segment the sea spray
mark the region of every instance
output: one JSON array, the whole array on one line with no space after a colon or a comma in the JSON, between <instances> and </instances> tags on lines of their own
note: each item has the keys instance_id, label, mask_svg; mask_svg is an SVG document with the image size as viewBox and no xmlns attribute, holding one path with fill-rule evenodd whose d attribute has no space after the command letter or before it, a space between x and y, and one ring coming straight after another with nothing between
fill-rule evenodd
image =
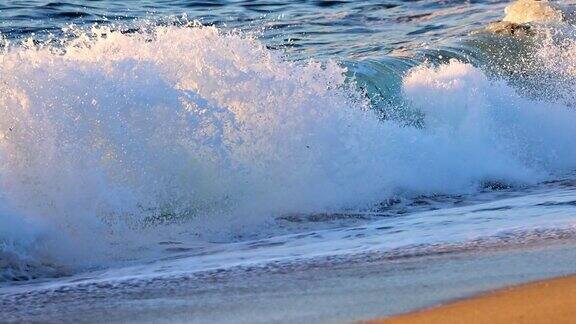
<instances>
[{"instance_id":1,"label":"sea spray","mask_svg":"<svg viewBox=\"0 0 576 324\"><path fill-rule=\"evenodd\" d=\"M124 34L101 26L62 41L60 46L30 42L23 46L11 45L0 57L0 197L11 218L0 215L0 223L11 237L0 239L20 248L23 258L73 271L125 262L155 253L151 245L169 236L205 239L232 240L239 232L250 232L280 216L292 213L312 213L368 207L392 195L456 194L476 191L484 182L533 183L575 168L576 154L572 141L576 134L576 113L560 103L525 99L503 81L491 80L478 68L454 60L439 67L424 65L409 72L402 82L402 100L423 114L424 123L416 128L398 120L383 119L372 109L364 93L345 77L346 69L334 62L290 62L255 39L239 33L225 33L213 27L168 27ZM17 231L14 219L39 227L37 232ZM176 230L166 230L167 223Z\"/></svg>"}]
</instances>

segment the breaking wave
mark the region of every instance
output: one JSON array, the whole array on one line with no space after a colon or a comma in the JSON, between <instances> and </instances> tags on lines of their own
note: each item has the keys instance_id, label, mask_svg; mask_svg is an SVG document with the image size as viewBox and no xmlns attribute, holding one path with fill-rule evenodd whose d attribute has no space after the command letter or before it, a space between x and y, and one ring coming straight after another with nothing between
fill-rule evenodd
<instances>
[{"instance_id":1,"label":"breaking wave","mask_svg":"<svg viewBox=\"0 0 576 324\"><path fill-rule=\"evenodd\" d=\"M271 221L274 217L292 213L314 213L368 207L388 197L473 192L487 183L531 184L576 168L576 113L571 102L527 96L502 79L493 79L477 67L455 60L436 65L424 63L395 78L401 102L389 103L386 109L375 108L370 91L357 86L352 71L337 62L291 62L250 36L203 26L160 27L128 34L102 27L75 32L74 37L38 44L31 40L22 44L4 46L0 59L0 263L4 280L61 274L149 254L140 247L151 238L185 235L193 237L224 237ZM564 55L564 62L573 64L573 56ZM178 231L161 230L177 223ZM548 52L557 44L547 44Z\"/></svg>"}]
</instances>

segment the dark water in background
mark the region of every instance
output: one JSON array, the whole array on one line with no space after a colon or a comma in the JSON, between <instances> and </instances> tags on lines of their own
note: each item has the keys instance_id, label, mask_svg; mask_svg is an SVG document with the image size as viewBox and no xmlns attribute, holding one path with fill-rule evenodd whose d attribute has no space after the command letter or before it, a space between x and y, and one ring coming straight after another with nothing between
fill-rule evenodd
<instances>
[{"instance_id":1,"label":"dark water in background","mask_svg":"<svg viewBox=\"0 0 576 324\"><path fill-rule=\"evenodd\" d=\"M169 18L186 16L188 20L195 20L225 28L234 28L263 34L262 38L272 47L286 49L294 58L332 58L343 59L376 58L392 53L402 53L416 48L433 47L444 41L453 40L466 35L472 30L482 28L489 22L499 19L507 1L277 1L102 1L23 1L5 0L0 5L0 32L9 38L27 37L32 34L58 33L62 27L71 24L85 25L100 24L113 24L127 28L134 27L134 20L148 19L169 22L174 20Z\"/></svg>"}]
</instances>

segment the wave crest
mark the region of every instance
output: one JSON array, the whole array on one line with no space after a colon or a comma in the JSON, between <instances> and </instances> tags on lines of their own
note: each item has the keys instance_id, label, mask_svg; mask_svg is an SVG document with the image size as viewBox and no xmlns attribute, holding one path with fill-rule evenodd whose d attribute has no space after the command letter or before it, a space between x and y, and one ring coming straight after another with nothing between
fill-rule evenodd
<instances>
[{"instance_id":1,"label":"wave crest","mask_svg":"<svg viewBox=\"0 0 576 324\"><path fill-rule=\"evenodd\" d=\"M130 259L125 251L149 242L142 229L160 222L186 222L180 231L189 236L245 228L283 214L317 212L370 205L394 194L456 193L475 190L483 181L534 182L576 166L576 150L571 142L575 135L576 113L563 105L523 98L505 83L489 80L480 69L455 61L437 68L423 66L411 71L402 82L403 100L423 113L424 127L409 127L397 120L382 120L354 84L347 82L344 68L333 62L289 62L257 40L237 33L224 33L213 27L156 27L152 31L129 34L98 28L65 41L62 46L14 46L0 56L0 198L11 216L33 224L43 223L41 233L23 233L13 241L41 238L50 248L37 243L26 246L27 257L73 267L91 266L105 260ZM17 226L2 218L0 224L13 228ZM73 246L73 253L58 246Z\"/></svg>"}]
</instances>

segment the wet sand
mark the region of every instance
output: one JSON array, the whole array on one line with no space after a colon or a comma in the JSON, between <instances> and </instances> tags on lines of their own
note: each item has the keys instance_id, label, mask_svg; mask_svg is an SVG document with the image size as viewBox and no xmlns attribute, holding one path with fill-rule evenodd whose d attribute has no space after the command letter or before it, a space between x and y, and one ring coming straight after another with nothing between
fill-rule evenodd
<instances>
[{"instance_id":1,"label":"wet sand","mask_svg":"<svg viewBox=\"0 0 576 324\"><path fill-rule=\"evenodd\" d=\"M468 299L402 315L376 320L366 321L366 323L398 324L407 323L415 324L422 323L430 324L441 323L463 323L472 324L495 323L574 323L576 319L576 276L568 276L509 287Z\"/></svg>"}]
</instances>

